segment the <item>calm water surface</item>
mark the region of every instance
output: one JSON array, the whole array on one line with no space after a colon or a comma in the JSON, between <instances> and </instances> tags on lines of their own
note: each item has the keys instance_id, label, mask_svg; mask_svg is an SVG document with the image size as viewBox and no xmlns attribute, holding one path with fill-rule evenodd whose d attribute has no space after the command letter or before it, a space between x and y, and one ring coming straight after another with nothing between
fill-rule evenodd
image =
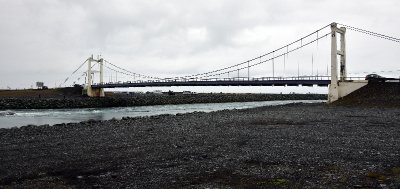
<instances>
[{"instance_id":1,"label":"calm water surface","mask_svg":"<svg viewBox=\"0 0 400 189\"><path fill-rule=\"evenodd\" d=\"M36 125L42 125L47 124L52 125L62 123L79 122L91 119L100 120L106 120L114 118L118 119L129 116L130 117L147 116L165 114L171 114L195 112L195 111L208 112L230 109L242 109L266 106L271 106L295 103L317 103L326 102L323 100L293 100L289 101L271 101L249 102L218 103L196 104L165 105L146 106L134 107L99 108L71 109L51 109L37 110L33 109L29 110L12 110L0 111L0 128L8 128L18 126L22 126L31 124Z\"/></svg>"}]
</instances>

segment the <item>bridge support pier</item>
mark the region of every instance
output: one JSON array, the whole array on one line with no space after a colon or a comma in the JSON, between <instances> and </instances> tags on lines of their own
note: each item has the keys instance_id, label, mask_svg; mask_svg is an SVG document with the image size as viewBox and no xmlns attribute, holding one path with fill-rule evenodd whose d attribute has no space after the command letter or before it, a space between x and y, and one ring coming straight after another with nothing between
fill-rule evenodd
<instances>
[{"instance_id":1,"label":"bridge support pier","mask_svg":"<svg viewBox=\"0 0 400 189\"><path fill-rule=\"evenodd\" d=\"M337 28L337 23L332 23L331 26L331 83L329 86L328 103L332 103L345 96L351 93L368 84L368 82L364 80L358 81L347 80L346 63L346 50L345 37L346 29L345 27ZM340 35L340 50L337 49L337 33L341 34ZM337 65L338 65L337 59L339 54L340 58L340 76L338 73L338 69ZM340 80L337 79L340 78Z\"/></svg>"},{"instance_id":2,"label":"bridge support pier","mask_svg":"<svg viewBox=\"0 0 400 189\"><path fill-rule=\"evenodd\" d=\"M102 97L106 96L104 94L104 89L100 88L97 88L93 89L93 87L89 93L88 90L86 94L90 97Z\"/></svg>"}]
</instances>

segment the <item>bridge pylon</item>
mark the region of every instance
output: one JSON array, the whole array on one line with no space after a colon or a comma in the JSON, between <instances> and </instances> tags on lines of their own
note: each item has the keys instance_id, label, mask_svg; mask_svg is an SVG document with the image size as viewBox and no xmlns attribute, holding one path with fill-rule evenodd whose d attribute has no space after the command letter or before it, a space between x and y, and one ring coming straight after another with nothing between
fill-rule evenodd
<instances>
[{"instance_id":1,"label":"bridge pylon","mask_svg":"<svg viewBox=\"0 0 400 189\"><path fill-rule=\"evenodd\" d=\"M84 93L85 93L90 97L105 97L104 88L92 88L94 73L95 73L99 72L100 82L100 84L104 84L103 79L104 74L103 73L104 59L99 56L98 57L97 59L94 59L93 56L92 54L88 59L87 62L88 66L87 75L87 80L86 86L84 89ZM100 71L96 71L92 70L92 62L98 63L100 66Z\"/></svg>"},{"instance_id":2,"label":"bridge pylon","mask_svg":"<svg viewBox=\"0 0 400 189\"><path fill-rule=\"evenodd\" d=\"M338 100L339 98L343 97L368 84L368 82L364 80L358 81L351 81L347 80L346 59L346 43L345 39L346 29L345 27L338 28L336 23L332 23L331 26L331 84L329 85L328 104ZM340 35L340 50L338 50L337 40L337 36L338 32ZM338 54L340 57L340 71L338 75Z\"/></svg>"}]
</instances>

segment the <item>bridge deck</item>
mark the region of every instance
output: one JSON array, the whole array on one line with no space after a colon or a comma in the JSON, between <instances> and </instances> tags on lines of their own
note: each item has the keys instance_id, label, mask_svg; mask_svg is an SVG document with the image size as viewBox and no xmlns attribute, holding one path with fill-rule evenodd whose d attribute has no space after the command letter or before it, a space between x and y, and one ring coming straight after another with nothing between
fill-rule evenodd
<instances>
[{"instance_id":1,"label":"bridge deck","mask_svg":"<svg viewBox=\"0 0 400 189\"><path fill-rule=\"evenodd\" d=\"M331 81L329 80L255 80L229 81L225 81L221 80L219 81L156 81L124 83L116 83L98 84L92 85L92 88L117 88L140 87L157 87L178 86L301 86L311 86L315 85L320 86L328 86Z\"/></svg>"}]
</instances>

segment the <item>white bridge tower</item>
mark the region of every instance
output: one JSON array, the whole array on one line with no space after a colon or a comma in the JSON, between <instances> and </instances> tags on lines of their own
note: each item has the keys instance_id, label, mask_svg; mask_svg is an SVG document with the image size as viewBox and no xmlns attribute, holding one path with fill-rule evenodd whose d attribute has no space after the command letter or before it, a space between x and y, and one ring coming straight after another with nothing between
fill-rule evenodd
<instances>
[{"instance_id":1,"label":"white bridge tower","mask_svg":"<svg viewBox=\"0 0 400 189\"><path fill-rule=\"evenodd\" d=\"M104 84L103 79L103 67L104 61L102 57L101 59L99 55L97 59L93 59L93 55L92 55L88 58L87 63L88 65L87 78L86 82L87 80L86 86L84 90L88 96L93 97L103 97L105 96L103 88L97 88L93 89L92 87L94 74L97 73L101 73L99 74L100 80L100 84ZM97 63L100 65L100 70L98 71L92 70L92 62Z\"/></svg>"},{"instance_id":2,"label":"white bridge tower","mask_svg":"<svg viewBox=\"0 0 400 189\"><path fill-rule=\"evenodd\" d=\"M351 93L368 84L368 81L364 80L355 81L347 79L346 60L346 44L345 39L346 27L337 28L337 23L332 23L331 26L331 83L329 86L328 103L331 103ZM338 50L337 45L337 36L338 32L340 35L340 50ZM339 55L340 57L340 76L338 73L338 64L337 60Z\"/></svg>"}]
</instances>

